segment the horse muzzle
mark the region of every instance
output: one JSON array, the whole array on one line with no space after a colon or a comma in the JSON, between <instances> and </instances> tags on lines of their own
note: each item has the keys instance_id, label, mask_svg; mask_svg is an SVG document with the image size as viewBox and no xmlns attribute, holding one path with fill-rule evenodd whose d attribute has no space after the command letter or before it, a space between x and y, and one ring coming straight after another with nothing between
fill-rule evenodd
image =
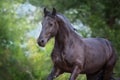
<instances>
[{"instance_id":1,"label":"horse muzzle","mask_svg":"<svg viewBox=\"0 0 120 80\"><path fill-rule=\"evenodd\" d=\"M39 46L44 47L47 41L48 40L42 39L38 39L37 42Z\"/></svg>"}]
</instances>

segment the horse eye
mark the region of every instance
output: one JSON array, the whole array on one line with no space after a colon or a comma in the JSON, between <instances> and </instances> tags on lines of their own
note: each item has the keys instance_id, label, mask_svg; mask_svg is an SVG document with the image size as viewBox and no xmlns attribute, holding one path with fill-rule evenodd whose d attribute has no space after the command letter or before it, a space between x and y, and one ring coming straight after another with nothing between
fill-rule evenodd
<instances>
[{"instance_id":1,"label":"horse eye","mask_svg":"<svg viewBox=\"0 0 120 80\"><path fill-rule=\"evenodd\" d=\"M50 23L48 24L51 26L54 24Z\"/></svg>"}]
</instances>

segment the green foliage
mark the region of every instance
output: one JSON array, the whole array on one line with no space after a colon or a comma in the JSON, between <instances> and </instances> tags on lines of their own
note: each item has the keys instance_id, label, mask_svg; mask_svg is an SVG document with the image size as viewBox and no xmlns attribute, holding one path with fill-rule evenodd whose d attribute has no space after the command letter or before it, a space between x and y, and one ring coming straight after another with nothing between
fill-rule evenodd
<instances>
[{"instance_id":1,"label":"green foliage","mask_svg":"<svg viewBox=\"0 0 120 80\"><path fill-rule=\"evenodd\" d=\"M37 46L36 40L31 38L30 40L29 38L28 45L27 44L29 53L28 58L31 63L31 68L32 68L35 79L40 80L44 80L46 78L50 71L50 69L52 65L52 63L50 57L50 53L52 49L53 46L50 45L53 45L53 41L54 40L50 41L50 44L49 42L45 48L39 48L39 46ZM36 46L34 45L36 42Z\"/></svg>"},{"instance_id":2,"label":"green foliage","mask_svg":"<svg viewBox=\"0 0 120 80\"><path fill-rule=\"evenodd\" d=\"M14 2L9 1L7 0L7 3L5 0L1 0L0 3L0 44L1 42L0 47L0 80L25 80L27 79L32 80L32 79L29 72L30 72L29 67L28 61L25 55L23 50L25 50L21 47L24 42L23 38L24 38L25 35L24 34L29 28L28 24L25 19L22 19L18 18L16 14L15 13L16 8L15 6L14 8L15 4L13 5ZM17 4L15 1L16 5L17 7ZM27 62L24 62L25 61Z\"/></svg>"}]
</instances>

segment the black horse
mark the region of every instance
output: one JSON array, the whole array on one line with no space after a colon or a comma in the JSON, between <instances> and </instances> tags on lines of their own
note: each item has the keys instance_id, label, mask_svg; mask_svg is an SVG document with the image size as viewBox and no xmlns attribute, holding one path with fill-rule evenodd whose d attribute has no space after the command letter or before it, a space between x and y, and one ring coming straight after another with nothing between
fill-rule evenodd
<instances>
[{"instance_id":1,"label":"black horse","mask_svg":"<svg viewBox=\"0 0 120 80\"><path fill-rule=\"evenodd\" d=\"M46 10L46 8L44 8L44 17L42 23L42 30L40 35L37 41L40 46L44 47L45 45L48 41L50 39L53 37L55 37L55 41L54 48L51 54L52 60L54 65L52 70L47 79L48 80L52 80L57 77L61 74L65 72L71 73L70 79L68 80L75 80L79 74L86 74L87 78L87 80L110 80L111 75L112 76L114 65L115 67L116 60L116 56L115 51L113 47L109 41L105 39L101 38L83 38L77 34L76 33L74 30L74 29L67 18L60 14L56 13L56 9L54 7L52 12Z\"/></svg>"}]
</instances>

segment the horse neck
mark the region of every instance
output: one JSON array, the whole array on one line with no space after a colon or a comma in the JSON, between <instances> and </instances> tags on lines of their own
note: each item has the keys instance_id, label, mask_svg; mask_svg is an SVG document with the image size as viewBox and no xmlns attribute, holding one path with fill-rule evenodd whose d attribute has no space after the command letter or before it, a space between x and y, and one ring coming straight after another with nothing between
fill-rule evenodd
<instances>
[{"instance_id":1,"label":"horse neck","mask_svg":"<svg viewBox=\"0 0 120 80\"><path fill-rule=\"evenodd\" d=\"M75 43L74 38L79 36L75 33L75 32L73 28L72 29L69 23L68 25L66 21L65 23L64 21L60 19L59 21L58 19L58 23L59 27L56 37L55 35L55 46L58 46L62 49L68 46L67 44L68 44L72 41L74 41ZM78 37L80 38L80 36Z\"/></svg>"},{"instance_id":2,"label":"horse neck","mask_svg":"<svg viewBox=\"0 0 120 80\"><path fill-rule=\"evenodd\" d=\"M67 25L61 25L60 23L59 28L57 34L55 37L56 40L62 42L63 42L67 41L70 37L73 31L70 29L65 26Z\"/></svg>"},{"instance_id":3,"label":"horse neck","mask_svg":"<svg viewBox=\"0 0 120 80\"><path fill-rule=\"evenodd\" d=\"M57 46L62 49L63 49L68 42L68 41L70 38L70 30L69 32L66 28L62 28L65 26L60 26L59 30L58 31L56 36L55 37L55 46Z\"/></svg>"}]
</instances>

